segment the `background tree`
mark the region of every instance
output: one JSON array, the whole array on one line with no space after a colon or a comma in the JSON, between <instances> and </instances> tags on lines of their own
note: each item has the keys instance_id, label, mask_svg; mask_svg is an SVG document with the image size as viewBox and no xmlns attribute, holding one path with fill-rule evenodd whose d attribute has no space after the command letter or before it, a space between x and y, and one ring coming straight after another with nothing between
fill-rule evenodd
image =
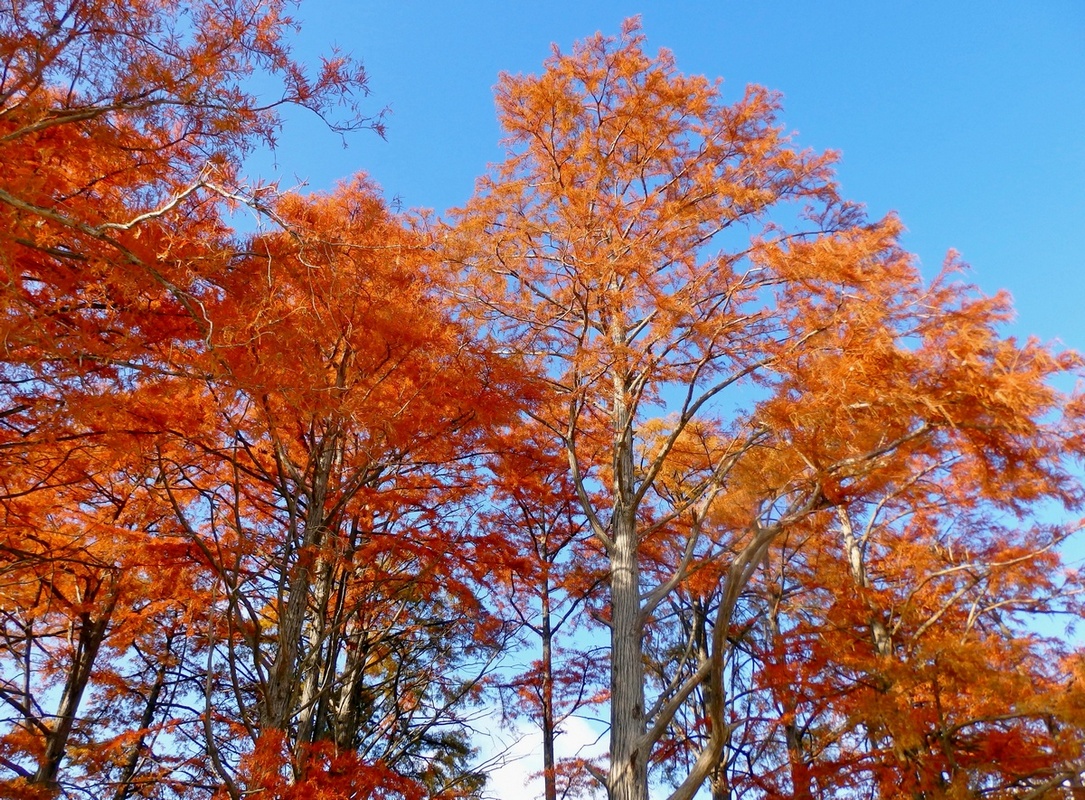
<instances>
[{"instance_id":1,"label":"background tree","mask_svg":"<svg viewBox=\"0 0 1085 800\"><path fill-rule=\"evenodd\" d=\"M609 562L604 604L610 631L610 765L600 778L612 800L645 800L651 764L673 751L660 746L681 711L700 698L707 699L687 771L677 776L672 799L689 798L726 763L741 701L728 695L729 675L756 663L735 643L750 616L739 608L775 546L803 530L831 525L837 508L874 500L900 480L902 465L941 460L967 464L985 498L1025 512L1048 499L1077 509L1081 498L1065 467L1075 450L1059 412L1065 401L1045 381L1077 363L1035 344L1000 340L994 330L1006 314L1004 298L982 299L946 276L927 288L897 241L901 226L893 217L874 223L839 198L830 171L832 157L794 151L775 121L777 98L755 87L734 105L723 103L719 85L678 73L668 52L648 57L634 21L617 40L596 36L548 59L540 76L503 76L496 97L509 151L460 215L448 254L472 283L476 311L497 337L540 374L555 398L533 412L565 452L581 512ZM665 610L678 592L700 599L703 620L692 626ZM646 672L655 641L675 643L693 630L679 656ZM774 769L773 753L757 750L747 771L757 781Z\"/></svg>"},{"instance_id":2,"label":"background tree","mask_svg":"<svg viewBox=\"0 0 1085 800\"><path fill-rule=\"evenodd\" d=\"M510 680L503 705L510 718L525 714L539 727L542 743L542 775L546 800L575 796L586 787L579 758L559 760L555 746L566 722L575 717L588 715L605 695L600 680L603 649L577 643L591 640L598 623L584 612L602 578L597 550L587 533L574 490L568 478L563 453L555 448L549 434L532 420L525 419L493 442L494 454L491 459L493 508L483 516L485 527L497 531L514 551L516 560L508 564L507 612L528 639L527 652L533 652L538 639L538 656L527 670Z\"/></svg>"},{"instance_id":3,"label":"background tree","mask_svg":"<svg viewBox=\"0 0 1085 800\"><path fill-rule=\"evenodd\" d=\"M0 303L3 307L2 430L4 601L4 742L7 791L54 792L64 758L92 760L99 757L74 745L104 736L119 702L110 687L145 671L135 720L153 713L172 677L174 638L167 632L152 649L139 650L139 616L172 632L185 624L153 590L181 567L151 543L164 518L147 493L153 479L145 411L170 396L167 377L205 344L206 321L199 312L206 297L205 276L223 265L225 226L218 220L215 189L232 186L240 160L255 142L271 140L284 104L300 104L324 114L346 99L345 129L369 124L350 103L351 91L364 91L364 74L347 60L333 58L314 81L291 56L283 34L292 26L280 3L194 3L32 2L14 4L0 19L0 158L8 166L0 180ZM257 69L279 79L281 91L265 103L245 90L242 83ZM99 753L125 749L129 765L145 742L147 723L110 745L97 741ZM127 662L100 666L109 639L126 642ZM132 788L125 778L116 790L121 797ZM179 409L178 428L191 409Z\"/></svg>"},{"instance_id":4,"label":"background tree","mask_svg":"<svg viewBox=\"0 0 1085 800\"><path fill-rule=\"evenodd\" d=\"M400 785L408 778L434 796L476 789L482 778L465 771L470 749L459 713L481 690L480 682L498 651L500 628L475 596L483 576L508 561L502 542L468 523L477 494L473 457L481 434L504 414L509 388L496 365L473 347L469 330L453 322L428 272L424 242L388 213L372 188L359 180L328 197L285 197L275 210L286 231L256 237L216 286L223 301L207 308L213 326L206 389L215 418L205 432L176 431L195 455L185 462L162 460L159 482L167 501L214 575L213 659L225 670L222 685L206 696L206 711L222 728L206 741L221 780L235 797L246 789L229 785L250 752L259 754L265 772L277 752L290 783L307 784L314 756L355 754L354 773L377 763Z\"/></svg>"},{"instance_id":5,"label":"background tree","mask_svg":"<svg viewBox=\"0 0 1085 800\"><path fill-rule=\"evenodd\" d=\"M102 797L239 795L248 786L293 797L307 783L327 793L383 789L411 796L468 791L480 780L462 766L470 751L458 717L492 651L489 627L468 585L498 547L481 548L475 561L461 502L473 492L465 466L475 432L504 406L489 383L498 381L439 302L421 260L420 241L389 215L371 188L359 182L334 198L273 201L271 188L237 186L239 164L254 145L272 143L283 105L304 105L343 131L380 124L358 113L366 77L357 64L335 55L312 80L290 54L285 2L163 3L22 3L0 18L0 156L11 167L0 180L0 301L3 305L3 540L3 718L0 737L4 792L35 797L80 790ZM231 230L222 212L241 201L290 232L244 239ZM260 99L245 84L256 71L279 87Z\"/></svg>"}]
</instances>

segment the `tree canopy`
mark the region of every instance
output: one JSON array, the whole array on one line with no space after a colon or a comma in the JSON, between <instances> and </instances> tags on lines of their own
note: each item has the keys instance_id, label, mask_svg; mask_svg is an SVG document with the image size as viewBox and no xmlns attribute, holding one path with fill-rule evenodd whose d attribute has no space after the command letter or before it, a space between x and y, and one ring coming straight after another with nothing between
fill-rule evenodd
<instances>
[{"instance_id":1,"label":"tree canopy","mask_svg":"<svg viewBox=\"0 0 1085 800\"><path fill-rule=\"evenodd\" d=\"M243 182L240 163L252 147L273 143L283 106L307 107L341 130L382 127L360 104L367 76L355 62L334 55L314 77L291 54L284 2L28 2L0 17L0 551L0 789L11 798L486 798L486 769L475 734L496 704L540 727L546 800L599 792L614 800L780 798L1074 798L1085 792L1085 652L1045 620L1080 617L1081 578L1062 561L1061 546L1080 530L1083 396L1057 388L1081 373L1078 354L1004 336L1011 301L969 287L954 253L928 282L901 244L898 218L873 219L840 195L830 154L799 150L778 122L779 96L756 86L731 103L717 82L680 73L670 52L648 53L637 21L552 54L538 75L502 75L496 96L508 154L446 220L394 212L363 174L311 195ZM561 758L561 724L577 713L606 717L607 757ZM263 220L257 232L236 231L230 213L243 204ZM248 88L256 72L279 81L270 100Z\"/></svg>"}]
</instances>

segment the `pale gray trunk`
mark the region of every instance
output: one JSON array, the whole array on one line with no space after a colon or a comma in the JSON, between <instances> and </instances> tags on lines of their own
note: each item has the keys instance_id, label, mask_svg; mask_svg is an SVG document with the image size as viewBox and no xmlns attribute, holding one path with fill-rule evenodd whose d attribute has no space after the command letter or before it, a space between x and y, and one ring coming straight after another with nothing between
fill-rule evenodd
<instances>
[{"instance_id":1,"label":"pale gray trunk","mask_svg":"<svg viewBox=\"0 0 1085 800\"><path fill-rule=\"evenodd\" d=\"M851 574L856 585L866 589L870 585L865 569L865 562L862 544L855 535L851 520L845 508L838 508L837 516L840 523ZM877 653L881 656L889 656L892 651L892 644L891 635L886 625L872 609L870 620L872 639Z\"/></svg>"},{"instance_id":2,"label":"pale gray trunk","mask_svg":"<svg viewBox=\"0 0 1085 800\"><path fill-rule=\"evenodd\" d=\"M298 663L301 649L301 639L308 603L312 569L303 556L299 560L292 574L282 578L286 585L285 598L280 603L277 649L268 681L261 717L261 724L264 728L286 731L296 706L299 687ZM318 538L317 533L306 525L302 546L310 545Z\"/></svg>"},{"instance_id":3,"label":"pale gray trunk","mask_svg":"<svg viewBox=\"0 0 1085 800\"><path fill-rule=\"evenodd\" d=\"M330 683L329 662L334 660L333 653L324 656L324 648L330 648L328 633L328 620L329 603L336 566L333 558L320 556L314 571L318 578L313 589L312 612L308 615L306 635L306 651L303 655L305 667L301 676L301 684L297 738L299 742L310 743L318 736L321 726L321 707L324 703L323 695Z\"/></svg>"},{"instance_id":4,"label":"pale gray trunk","mask_svg":"<svg viewBox=\"0 0 1085 800\"><path fill-rule=\"evenodd\" d=\"M345 749L353 747L358 731L370 712L373 703L365 683L366 672L370 655L369 646L363 636L359 635L354 640L355 647L345 650L345 664L341 674L340 684L334 708L334 740L339 747Z\"/></svg>"},{"instance_id":5,"label":"pale gray trunk","mask_svg":"<svg viewBox=\"0 0 1085 800\"><path fill-rule=\"evenodd\" d=\"M647 774L648 756L645 734L645 711L643 645L643 624L640 593L639 557L633 482L634 461L631 410L627 402L625 384L621 377L615 375L613 477L612 545L610 550L611 628L611 759L607 785L610 800L648 800Z\"/></svg>"},{"instance_id":6,"label":"pale gray trunk","mask_svg":"<svg viewBox=\"0 0 1085 800\"><path fill-rule=\"evenodd\" d=\"M330 436L322 444L316 456L301 534L297 539L297 559L290 574L281 576L279 611L278 647L268 680L261 718L262 727L286 731L299 703L302 688L299 672L301 665L303 637L309 613L314 583L320 576L321 561L317 555L327 533L324 515L328 478L336 453L335 436Z\"/></svg>"},{"instance_id":7,"label":"pale gray trunk","mask_svg":"<svg viewBox=\"0 0 1085 800\"><path fill-rule=\"evenodd\" d=\"M351 522L350 536L346 552L342 554L342 565L338 570L333 616L337 621L338 629L333 640L335 646L327 656L329 670L335 670L341 657L343 662L338 674L338 682L334 692L325 699L332 740L342 749L353 749L359 731L371 710L372 700L368 698L365 678L370 659L369 632L355 620L352 626L345 609L351 572L347 566L358 547L362 532L358 519ZM373 523L371 518L365 530L372 530Z\"/></svg>"},{"instance_id":8,"label":"pale gray trunk","mask_svg":"<svg viewBox=\"0 0 1085 800\"><path fill-rule=\"evenodd\" d=\"M643 752L645 727L644 672L643 666L641 614L639 594L639 574L636 547L636 534L632 518L615 520L613 552L611 556L612 629L611 712L611 762L608 786L610 800L647 800L647 753Z\"/></svg>"},{"instance_id":9,"label":"pale gray trunk","mask_svg":"<svg viewBox=\"0 0 1085 800\"><path fill-rule=\"evenodd\" d=\"M541 656L542 665L541 688L544 779L544 800L557 800L555 749L556 726L555 719L553 673L553 635L549 588L549 576L544 580L541 599L542 607L541 629L540 633L542 649Z\"/></svg>"}]
</instances>

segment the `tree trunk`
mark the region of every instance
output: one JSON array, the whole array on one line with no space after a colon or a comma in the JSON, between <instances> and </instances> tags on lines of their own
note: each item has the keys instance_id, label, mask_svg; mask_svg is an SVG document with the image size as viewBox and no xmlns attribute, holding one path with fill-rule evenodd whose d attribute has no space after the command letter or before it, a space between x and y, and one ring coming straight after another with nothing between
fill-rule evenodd
<instances>
[{"instance_id":1,"label":"tree trunk","mask_svg":"<svg viewBox=\"0 0 1085 800\"><path fill-rule=\"evenodd\" d=\"M30 783L56 789L59 772L84 693L89 683L94 663L105 637L116 602L115 576L110 576L109 598L96 619L86 612L79 615L79 623L76 635L77 643L72 665L66 681L55 717L55 722L45 744L45 748L38 767Z\"/></svg>"},{"instance_id":2,"label":"tree trunk","mask_svg":"<svg viewBox=\"0 0 1085 800\"><path fill-rule=\"evenodd\" d=\"M132 794L134 780L138 770L150 728L158 711L159 701L168 673L169 656L175 635L175 631L169 631L166 636L164 653L155 672L155 677L146 701L140 721L139 731L137 737L129 749L129 754L118 778L113 800L126 800Z\"/></svg>"},{"instance_id":3,"label":"tree trunk","mask_svg":"<svg viewBox=\"0 0 1085 800\"><path fill-rule=\"evenodd\" d=\"M293 519L286 534L295 540L296 562L279 577L280 583L277 650L268 678L265 696L261 710L261 726L265 729L287 731L299 705L304 687L299 673L300 661L306 654L302 647L310 642L305 641L306 623L309 618L314 586L322 577L320 570L323 565L318 554L328 532L324 506L328 487L328 478L336 452L337 442L330 434L316 449L313 459L311 482L305 491L306 513L299 532Z\"/></svg>"},{"instance_id":4,"label":"tree trunk","mask_svg":"<svg viewBox=\"0 0 1085 800\"><path fill-rule=\"evenodd\" d=\"M632 410L627 402L625 378L616 375L614 379L614 424L612 540L610 551L611 627L611 759L607 785L610 800L648 800L647 772L648 755L646 751L643 646L643 624L640 594L639 560L633 485L634 461L632 426Z\"/></svg>"},{"instance_id":5,"label":"tree trunk","mask_svg":"<svg viewBox=\"0 0 1085 800\"><path fill-rule=\"evenodd\" d=\"M552 648L553 632L552 627L549 588L549 575L543 583L542 597L541 642L542 647L541 694L543 749L544 775L544 800L557 800L555 749L555 740L556 736L555 725L553 679L553 655Z\"/></svg>"},{"instance_id":6,"label":"tree trunk","mask_svg":"<svg viewBox=\"0 0 1085 800\"><path fill-rule=\"evenodd\" d=\"M636 534L631 514L615 520L614 552L611 557L612 630L611 721L611 761L608 784L609 800L647 800L647 753L643 752L645 725L644 677L638 559L636 549Z\"/></svg>"},{"instance_id":7,"label":"tree trunk","mask_svg":"<svg viewBox=\"0 0 1085 800\"><path fill-rule=\"evenodd\" d=\"M707 599L691 599L691 624L693 629L692 636L696 644L697 664L708 662L712 657L710 644L709 617L711 601ZM728 773L728 762L724 754L730 746L730 733L726 733L724 741L724 748L716 764L712 767L708 778L711 800L730 800L731 796ZM726 690L722 680L717 681L710 678L703 683L698 713L702 719L710 720L714 705L722 707L725 703Z\"/></svg>"}]
</instances>

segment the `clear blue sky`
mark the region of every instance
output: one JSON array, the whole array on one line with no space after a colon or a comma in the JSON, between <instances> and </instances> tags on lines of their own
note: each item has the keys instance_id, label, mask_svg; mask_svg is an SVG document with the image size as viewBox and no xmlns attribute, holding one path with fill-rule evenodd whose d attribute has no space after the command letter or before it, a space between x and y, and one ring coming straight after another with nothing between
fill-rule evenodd
<instances>
[{"instance_id":1,"label":"clear blue sky","mask_svg":"<svg viewBox=\"0 0 1085 800\"><path fill-rule=\"evenodd\" d=\"M306 0L298 11L304 27L296 53L311 62L332 43L364 61L371 81L370 109L390 108L387 142L368 132L349 136L348 147L306 115L290 115L275 161L255 160L252 169L265 178L281 177L284 188L304 179L312 189L325 189L357 171L365 171L406 207L428 207L440 213L465 201L486 164L501 158L491 92L499 72L538 72L553 42L566 51L574 41L597 31L616 35L624 18L640 13L650 49L670 48L681 71L725 78L725 93L737 99L746 83L759 83L784 94L783 120L801 145L841 152L839 174L846 197L865 203L874 217L896 209L909 230L904 244L919 256L926 276L936 272L947 249L956 248L973 267L972 280L988 293L1004 287L1013 293L1020 317L1011 331L1085 350L1085 260L1079 241L1085 233L1085 4L1082 0L894 2L767 0L681 2L554 0L547 2L422 2L418 0Z\"/></svg>"}]
</instances>

